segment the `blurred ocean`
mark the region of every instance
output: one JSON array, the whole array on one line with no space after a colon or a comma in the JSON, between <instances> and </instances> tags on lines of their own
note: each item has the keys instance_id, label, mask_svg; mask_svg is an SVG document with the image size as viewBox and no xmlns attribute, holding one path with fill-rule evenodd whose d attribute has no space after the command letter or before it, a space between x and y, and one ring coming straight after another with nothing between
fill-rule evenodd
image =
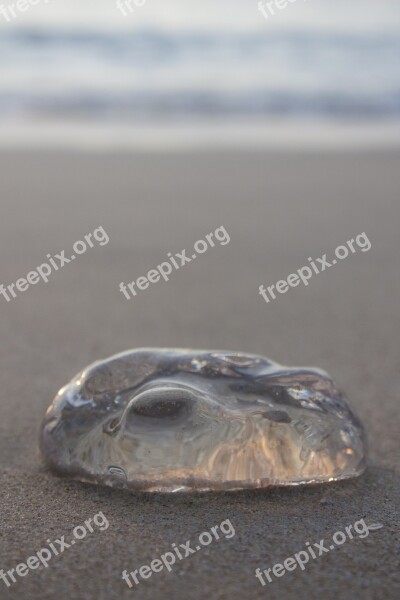
<instances>
[{"instance_id":1,"label":"blurred ocean","mask_svg":"<svg viewBox=\"0 0 400 600\"><path fill-rule=\"evenodd\" d=\"M370 120L398 120L400 116L400 3L395 0L299 0L266 20L258 9L256 0L149 0L124 18L113 0L50 0L48 4L42 2L8 22L0 15L0 120L20 118L26 120L42 118L151 123L208 119L225 120L241 118L273 119L282 118L365 121Z\"/></svg>"}]
</instances>

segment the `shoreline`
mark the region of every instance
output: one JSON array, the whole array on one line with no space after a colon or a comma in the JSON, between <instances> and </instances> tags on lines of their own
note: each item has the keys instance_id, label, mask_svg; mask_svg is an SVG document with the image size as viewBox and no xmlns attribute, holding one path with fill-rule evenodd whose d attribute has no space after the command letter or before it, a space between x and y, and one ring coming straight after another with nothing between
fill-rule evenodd
<instances>
[{"instance_id":1,"label":"shoreline","mask_svg":"<svg viewBox=\"0 0 400 600\"><path fill-rule=\"evenodd\" d=\"M0 123L0 151L37 151L74 151L102 153L128 152L161 153L216 151L225 152L286 152L290 153L320 151L326 152L337 151L395 151L400 149L400 120L360 122L314 120L289 120L285 119L272 121L260 120L227 121L199 120L147 123L103 122L39 120L6 121L2 119Z\"/></svg>"}]
</instances>

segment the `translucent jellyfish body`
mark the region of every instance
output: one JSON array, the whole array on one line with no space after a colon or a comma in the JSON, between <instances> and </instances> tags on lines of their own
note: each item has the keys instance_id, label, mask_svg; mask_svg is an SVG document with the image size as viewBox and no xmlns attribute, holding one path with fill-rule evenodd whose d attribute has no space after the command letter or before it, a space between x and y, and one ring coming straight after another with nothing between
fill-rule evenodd
<instances>
[{"instance_id":1,"label":"translucent jellyfish body","mask_svg":"<svg viewBox=\"0 0 400 600\"><path fill-rule=\"evenodd\" d=\"M259 488L275 485L295 485L336 480L360 475L365 468L365 442L361 424L327 374L319 369L285 367L263 357L236 352L149 348L128 351L95 363L85 369L60 390L46 413L41 432L41 449L48 465L57 472L75 479L137 490L171 492L175 491Z\"/></svg>"}]
</instances>

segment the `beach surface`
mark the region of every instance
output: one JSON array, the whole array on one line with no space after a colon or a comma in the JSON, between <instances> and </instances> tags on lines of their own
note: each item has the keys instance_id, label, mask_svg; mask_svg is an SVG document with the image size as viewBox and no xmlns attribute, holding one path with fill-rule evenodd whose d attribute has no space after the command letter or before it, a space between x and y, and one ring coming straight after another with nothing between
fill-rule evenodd
<instances>
[{"instance_id":1,"label":"beach surface","mask_svg":"<svg viewBox=\"0 0 400 600\"><path fill-rule=\"evenodd\" d=\"M400 173L398 152L333 152L319 153L247 152L120 154L2 152L0 158L1 219L0 224L0 283L8 286L63 250L70 256L73 243L102 226L110 241L92 248L9 302L0 295L1 368L0 441L0 569L11 570L61 535L71 540L73 528L102 511L110 524L106 531L96 530L42 567L20 578L8 588L0 579L0 598L22 600L124 600L130 598L187 600L292 599L391 600L399 597L400 583L398 572L400 475L399 470L399 273ZM45 470L36 445L42 417L57 391L86 365L126 349L151 346L225 349L265 355L283 364L325 368L346 394L366 428L369 442L368 470L360 479L317 486L192 495L139 494L60 479ZM134 571L171 550L171 543L182 544L227 519L235 526L235 537L215 541L194 554L129 589L121 577L122 571ZM365 538L356 538L262 587L254 572L269 568L311 545L360 520L377 525ZM270 286L308 263L308 257L317 258L363 233L371 240L370 251L358 251L267 304L259 294L259 285ZM153 283L128 301L118 286L138 279L173 254L192 246L222 225L230 235L230 243L214 247L170 275L170 281Z\"/></svg>"}]
</instances>

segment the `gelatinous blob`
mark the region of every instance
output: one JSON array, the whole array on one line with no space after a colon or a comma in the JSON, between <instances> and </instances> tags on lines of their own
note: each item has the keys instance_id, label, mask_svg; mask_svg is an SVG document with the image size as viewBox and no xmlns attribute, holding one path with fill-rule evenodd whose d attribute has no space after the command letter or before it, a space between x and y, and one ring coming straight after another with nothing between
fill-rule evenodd
<instances>
[{"instance_id":1,"label":"gelatinous blob","mask_svg":"<svg viewBox=\"0 0 400 600\"><path fill-rule=\"evenodd\" d=\"M360 475L365 468L365 444L362 426L326 373L317 369L284 367L263 357L231 352L166 349L140 349L122 353L89 366L58 393L46 414L41 433L41 448L49 466L59 473L81 480L134 489L157 491L236 489L324 482Z\"/></svg>"}]
</instances>

